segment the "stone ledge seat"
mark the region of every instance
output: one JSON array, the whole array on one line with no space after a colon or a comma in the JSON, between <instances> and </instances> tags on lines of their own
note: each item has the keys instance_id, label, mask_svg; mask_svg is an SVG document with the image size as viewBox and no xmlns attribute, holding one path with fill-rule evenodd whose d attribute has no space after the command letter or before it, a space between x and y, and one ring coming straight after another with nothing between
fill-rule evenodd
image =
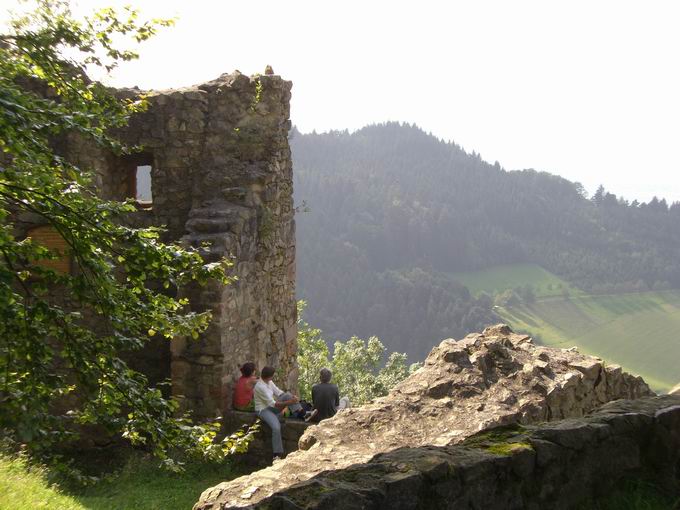
<instances>
[{"instance_id":1,"label":"stone ledge seat","mask_svg":"<svg viewBox=\"0 0 680 510\"><path fill-rule=\"evenodd\" d=\"M269 465L273 454L271 443L271 429L264 422L260 430L251 444L247 452L239 457L245 464L258 467ZM298 450L298 443L300 438L309 426L315 425L298 419L283 418L281 432L284 446L285 454ZM256 412L249 412L230 410L225 412L223 420L222 431L223 435L229 435L245 425L253 425L258 418Z\"/></svg>"}]
</instances>

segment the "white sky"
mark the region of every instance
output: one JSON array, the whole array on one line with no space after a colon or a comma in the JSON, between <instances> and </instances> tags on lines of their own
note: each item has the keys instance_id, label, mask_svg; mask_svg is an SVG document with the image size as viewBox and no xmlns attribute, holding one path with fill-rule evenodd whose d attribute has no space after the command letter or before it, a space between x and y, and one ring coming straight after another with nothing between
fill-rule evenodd
<instances>
[{"instance_id":1,"label":"white sky","mask_svg":"<svg viewBox=\"0 0 680 510\"><path fill-rule=\"evenodd\" d=\"M680 1L577 1L471 0L467 1L289 0L134 0L146 16L179 16L178 24L143 46L141 59L120 69L111 81L114 85L166 88L200 83L237 68L247 74L262 72L267 64L293 84L292 120L302 131L359 128L369 123L390 120L413 122L439 137L453 140L493 163L496 159L507 169L533 168L558 174L583 183L591 193L600 182L617 195L646 200L656 195L680 201L680 163L677 149L680 136ZM124 5L131 0L78 0L81 7ZM11 5L11 0L0 0L0 5Z\"/></svg>"}]
</instances>

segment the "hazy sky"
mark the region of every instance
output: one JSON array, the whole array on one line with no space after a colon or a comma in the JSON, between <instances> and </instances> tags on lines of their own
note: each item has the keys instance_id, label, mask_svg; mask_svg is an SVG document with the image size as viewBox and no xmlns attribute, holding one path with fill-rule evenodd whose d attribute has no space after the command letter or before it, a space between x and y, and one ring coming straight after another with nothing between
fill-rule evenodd
<instances>
[{"instance_id":1,"label":"hazy sky","mask_svg":"<svg viewBox=\"0 0 680 510\"><path fill-rule=\"evenodd\" d=\"M198 83L235 69L248 74L263 72L266 65L293 82L292 120L302 131L357 128L369 123L390 120L413 122L439 137L455 141L469 151L475 150L491 163L497 160L507 169L533 168L553 172L584 183L591 193L600 182L620 196L648 200L653 194L680 201L680 65L680 1L483 1L429 1L219 0L134 0L148 16L179 16L178 24L143 46L141 59L120 69L111 81L117 85L138 85L143 88L168 88ZM79 0L80 7L127 4L132 0Z\"/></svg>"}]
</instances>

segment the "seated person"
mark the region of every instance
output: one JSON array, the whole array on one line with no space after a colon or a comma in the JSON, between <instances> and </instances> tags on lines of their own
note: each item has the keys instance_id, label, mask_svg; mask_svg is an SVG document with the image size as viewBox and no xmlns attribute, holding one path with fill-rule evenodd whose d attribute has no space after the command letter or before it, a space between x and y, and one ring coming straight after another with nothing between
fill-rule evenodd
<instances>
[{"instance_id":1,"label":"seated person","mask_svg":"<svg viewBox=\"0 0 680 510\"><path fill-rule=\"evenodd\" d=\"M258 380L258 379L255 373L256 369L255 364L251 362L246 362L240 369L242 375L237 381L234 392L233 405L235 410L250 412L256 411L255 410L253 397L254 393L253 389Z\"/></svg>"},{"instance_id":2,"label":"seated person","mask_svg":"<svg viewBox=\"0 0 680 510\"><path fill-rule=\"evenodd\" d=\"M332 372L327 368L320 369L320 382L312 387L313 410L310 416L305 420L317 422L334 416L338 410L344 409L349 407L349 399L346 397L340 398L337 385L330 383L332 376Z\"/></svg>"},{"instance_id":3,"label":"seated person","mask_svg":"<svg viewBox=\"0 0 680 510\"><path fill-rule=\"evenodd\" d=\"M267 366L262 369L260 380L255 384L254 391L254 400L255 410L260 418L271 428L272 434L272 447L274 459L281 458L284 452L281 434L281 426L279 420L282 410L287 407L294 413L299 413L302 409L297 398L293 395L282 391L272 381L275 371L273 367Z\"/></svg>"}]
</instances>

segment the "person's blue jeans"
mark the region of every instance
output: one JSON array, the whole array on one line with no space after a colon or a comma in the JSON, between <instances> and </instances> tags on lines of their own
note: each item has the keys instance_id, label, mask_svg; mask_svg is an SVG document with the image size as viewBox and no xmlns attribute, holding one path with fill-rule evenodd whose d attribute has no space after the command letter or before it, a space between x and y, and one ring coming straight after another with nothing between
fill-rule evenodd
<instances>
[{"instance_id":1,"label":"person's blue jeans","mask_svg":"<svg viewBox=\"0 0 680 510\"><path fill-rule=\"evenodd\" d=\"M258 416L270 427L272 434L272 450L274 455L282 455L284 452L281 434L281 425L280 420L281 410L275 407L268 407L258 412ZM289 393L282 393L277 399L278 402L289 400L294 397ZM292 412L296 412L302 409L301 405L298 403L287 406Z\"/></svg>"}]
</instances>

